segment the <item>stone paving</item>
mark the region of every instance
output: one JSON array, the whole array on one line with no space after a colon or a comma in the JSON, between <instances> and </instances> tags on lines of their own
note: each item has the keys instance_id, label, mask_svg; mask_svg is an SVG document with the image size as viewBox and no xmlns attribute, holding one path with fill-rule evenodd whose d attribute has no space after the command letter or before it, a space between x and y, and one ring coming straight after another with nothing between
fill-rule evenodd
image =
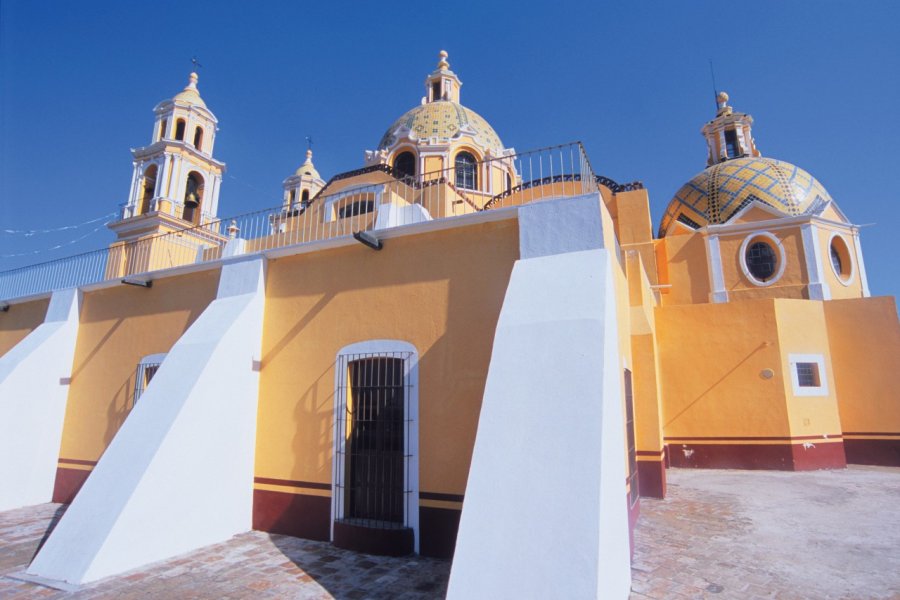
<instances>
[{"instance_id":1,"label":"stone paving","mask_svg":"<svg viewBox=\"0 0 900 600\"><path fill-rule=\"evenodd\" d=\"M665 501L642 499L642 516L635 534L632 600L697 598L722 599L871 599L900 597L900 469L853 467L846 470L800 473L696 470L669 470L669 495ZM50 527L63 514L65 506L50 504L0 513L0 599L69 598L84 599L331 598L355 600L385 598L407 600L445 597L450 562L414 557L400 558L375 557L337 550L329 544L258 532L247 533L213 546L66 592L15 579L26 567Z\"/></svg>"},{"instance_id":2,"label":"stone paving","mask_svg":"<svg viewBox=\"0 0 900 600\"><path fill-rule=\"evenodd\" d=\"M853 466L845 470L800 472L669 469L667 500L641 500L642 513L636 532L632 576L632 600L700 598L719 599L771 598L782 599L900 599L900 469Z\"/></svg>"}]
</instances>

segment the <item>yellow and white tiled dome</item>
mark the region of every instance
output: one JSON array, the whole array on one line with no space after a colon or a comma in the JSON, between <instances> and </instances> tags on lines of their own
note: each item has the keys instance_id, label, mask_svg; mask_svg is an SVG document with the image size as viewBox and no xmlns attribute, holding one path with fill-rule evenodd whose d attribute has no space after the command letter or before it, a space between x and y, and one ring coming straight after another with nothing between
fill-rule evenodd
<instances>
[{"instance_id":1,"label":"yellow and white tiled dome","mask_svg":"<svg viewBox=\"0 0 900 600\"><path fill-rule=\"evenodd\" d=\"M441 100L420 105L406 112L387 129L378 146L379 150L391 148L398 140L398 136L416 140L435 138L445 143L458 138L462 134L470 134L486 149L490 149L492 153L499 154L504 148L498 135L483 117L458 103L446 100Z\"/></svg>"},{"instance_id":2,"label":"yellow and white tiled dome","mask_svg":"<svg viewBox=\"0 0 900 600\"><path fill-rule=\"evenodd\" d=\"M727 222L740 210L754 200L764 203L787 216L804 214L819 201L831 201L830 196L823 186L808 172L792 164L775 159L760 157L745 157L725 161L707 168L682 186L668 206L661 223L659 236L663 237L678 220L694 229L710 224L719 224Z\"/></svg>"}]
</instances>

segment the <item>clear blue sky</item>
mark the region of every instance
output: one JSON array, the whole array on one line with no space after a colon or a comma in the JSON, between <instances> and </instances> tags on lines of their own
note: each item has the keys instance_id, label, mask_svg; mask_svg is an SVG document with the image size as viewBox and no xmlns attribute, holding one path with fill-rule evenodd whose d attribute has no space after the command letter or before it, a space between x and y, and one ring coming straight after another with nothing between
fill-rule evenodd
<instances>
[{"instance_id":1,"label":"clear blue sky","mask_svg":"<svg viewBox=\"0 0 900 600\"><path fill-rule=\"evenodd\" d=\"M583 140L596 171L619 181L641 180L649 187L655 228L665 205L681 184L705 167L706 149L698 130L714 111L708 59L714 60L718 88L730 92L733 107L755 116L754 136L763 155L793 162L816 175L854 223L865 224L863 244L872 294L900 294L896 233L900 216L900 119L895 115L900 95L900 2L811 1L713 2L353 2L131 2L0 0L0 229L33 230L77 224L116 211L128 194L132 170L130 148L147 145L152 133L154 105L184 88L194 55L201 59L200 91L220 121L215 154L229 165L220 198L220 217L280 204L282 180L303 161L306 134L314 137L315 164L324 177L362 166L364 149L374 149L385 129L423 96L423 81L443 47L463 84L461 101L492 123L506 146L524 150L575 140ZM0 234L0 256L45 249L91 233L95 225L32 237ZM102 228L78 243L24 257L0 259L0 270L105 246L113 236Z\"/></svg>"}]
</instances>

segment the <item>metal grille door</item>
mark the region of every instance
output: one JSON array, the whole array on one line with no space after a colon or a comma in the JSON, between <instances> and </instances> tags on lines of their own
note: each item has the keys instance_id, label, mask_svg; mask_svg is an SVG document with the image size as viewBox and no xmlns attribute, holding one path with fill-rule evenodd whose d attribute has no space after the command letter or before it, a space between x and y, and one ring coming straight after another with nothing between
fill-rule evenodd
<instances>
[{"instance_id":1,"label":"metal grille door","mask_svg":"<svg viewBox=\"0 0 900 600\"><path fill-rule=\"evenodd\" d=\"M337 412L338 423L336 429L339 439L336 445L335 484L337 516L345 521L370 527L390 528L407 526L409 494L407 487L409 463L408 443L409 423L407 361L410 353L401 352L381 355L343 355L338 358L339 381L346 381L338 390L340 406Z\"/></svg>"}]
</instances>

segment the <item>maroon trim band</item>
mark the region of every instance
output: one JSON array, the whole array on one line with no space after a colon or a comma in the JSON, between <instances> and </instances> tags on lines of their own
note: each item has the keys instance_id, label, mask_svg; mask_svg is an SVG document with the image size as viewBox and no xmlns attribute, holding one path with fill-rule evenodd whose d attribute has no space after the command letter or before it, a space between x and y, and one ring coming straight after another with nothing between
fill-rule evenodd
<instances>
[{"instance_id":1,"label":"maroon trim band","mask_svg":"<svg viewBox=\"0 0 900 600\"><path fill-rule=\"evenodd\" d=\"M419 498L422 500L431 500L453 502L463 502L464 498L464 495L429 492L419 491Z\"/></svg>"},{"instance_id":2,"label":"maroon trim band","mask_svg":"<svg viewBox=\"0 0 900 600\"><path fill-rule=\"evenodd\" d=\"M856 436L896 436L900 435L900 432L843 432L845 436L851 435Z\"/></svg>"},{"instance_id":3,"label":"maroon trim band","mask_svg":"<svg viewBox=\"0 0 900 600\"><path fill-rule=\"evenodd\" d=\"M844 434L821 434L817 435L786 437L769 436L749 437L730 437L726 436L714 437L704 437L700 436L692 437L665 437L665 442L685 442L708 441L781 441L785 442L798 441L821 440L825 439L832 440L841 440Z\"/></svg>"},{"instance_id":4,"label":"maroon trim band","mask_svg":"<svg viewBox=\"0 0 900 600\"><path fill-rule=\"evenodd\" d=\"M289 480L261 477L254 477L254 483L286 486L320 490L326 490L330 491L333 486L329 483L323 483L294 480Z\"/></svg>"},{"instance_id":5,"label":"maroon trim band","mask_svg":"<svg viewBox=\"0 0 900 600\"><path fill-rule=\"evenodd\" d=\"M648 456L661 459L665 450L654 451L644 450L637 450L636 452L637 456Z\"/></svg>"},{"instance_id":6,"label":"maroon trim band","mask_svg":"<svg viewBox=\"0 0 900 600\"><path fill-rule=\"evenodd\" d=\"M98 461L92 461L75 459L59 458L57 463L70 464L92 466L96 466Z\"/></svg>"}]
</instances>

